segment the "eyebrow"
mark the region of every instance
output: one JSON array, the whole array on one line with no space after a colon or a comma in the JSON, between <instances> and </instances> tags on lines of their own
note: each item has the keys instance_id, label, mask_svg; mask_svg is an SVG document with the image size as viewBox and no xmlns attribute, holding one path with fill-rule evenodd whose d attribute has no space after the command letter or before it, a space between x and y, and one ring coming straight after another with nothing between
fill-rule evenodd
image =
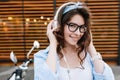
<instances>
[{"instance_id":1,"label":"eyebrow","mask_svg":"<svg viewBox=\"0 0 120 80\"><path fill-rule=\"evenodd\" d=\"M78 26L82 26L86 24L79 25L73 22L67 22L70 24L71 23Z\"/></svg>"}]
</instances>

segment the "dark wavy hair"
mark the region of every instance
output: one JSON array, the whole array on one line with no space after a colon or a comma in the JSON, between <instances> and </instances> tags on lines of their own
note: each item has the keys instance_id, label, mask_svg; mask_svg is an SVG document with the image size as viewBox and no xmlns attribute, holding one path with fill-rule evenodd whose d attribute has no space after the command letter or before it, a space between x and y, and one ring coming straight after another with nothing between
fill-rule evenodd
<instances>
[{"instance_id":1,"label":"dark wavy hair","mask_svg":"<svg viewBox=\"0 0 120 80\"><path fill-rule=\"evenodd\" d=\"M65 43L64 36L64 27L66 23L70 21L73 16L77 14L83 17L85 24L85 25L87 28L87 30L81 38L77 43L78 47L79 46L77 50L78 50L78 51L77 55L80 60L80 65L82 65L83 61L86 57L87 53L87 48L89 45L91 40L90 35L90 24L91 26L90 21L90 13L87 7L78 8L71 10L64 14L63 13L65 7L62 7L58 14L57 19L58 23L58 27L59 25L58 30L57 28L55 32L54 30L54 33L58 42L57 51L57 52L61 59L63 56L63 54L61 52L61 48L64 48L65 46L64 41ZM84 50L85 52L85 57L83 58L80 57L80 53ZM67 4L70 5L72 4Z\"/></svg>"}]
</instances>

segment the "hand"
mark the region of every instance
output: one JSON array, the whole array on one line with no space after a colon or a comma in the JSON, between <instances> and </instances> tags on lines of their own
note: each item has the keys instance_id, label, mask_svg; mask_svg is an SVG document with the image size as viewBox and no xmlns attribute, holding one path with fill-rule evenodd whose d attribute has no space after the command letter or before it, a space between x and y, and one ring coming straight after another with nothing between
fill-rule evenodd
<instances>
[{"instance_id":1,"label":"hand","mask_svg":"<svg viewBox=\"0 0 120 80\"><path fill-rule=\"evenodd\" d=\"M93 40L92 33L90 30L90 35L91 39L90 43L87 49L89 54L92 56L96 55L97 52L93 44Z\"/></svg>"},{"instance_id":2,"label":"hand","mask_svg":"<svg viewBox=\"0 0 120 80\"><path fill-rule=\"evenodd\" d=\"M57 43L57 41L55 35L54 36L53 31L57 29L58 28L53 25L55 21L53 20L48 24L47 29L47 35L50 42L51 43Z\"/></svg>"},{"instance_id":3,"label":"hand","mask_svg":"<svg viewBox=\"0 0 120 80\"><path fill-rule=\"evenodd\" d=\"M49 67L51 70L52 71L55 73L56 71L56 64L57 58L56 60L57 50L57 43L58 45L56 37L53 32L53 31L57 30L57 24L56 26L54 25L53 25L55 21L56 20L53 20L48 24L47 29L47 35L50 43L49 46L50 47L49 50L46 62Z\"/></svg>"},{"instance_id":4,"label":"hand","mask_svg":"<svg viewBox=\"0 0 120 80\"><path fill-rule=\"evenodd\" d=\"M90 39L91 37L90 41L91 39L89 46L92 45L93 45L93 38L91 30L90 32Z\"/></svg>"},{"instance_id":5,"label":"hand","mask_svg":"<svg viewBox=\"0 0 120 80\"><path fill-rule=\"evenodd\" d=\"M88 47L88 53L90 54L94 67L96 73L98 73L102 74L104 70L104 64L100 55L96 50L94 45L93 44L92 33L90 31L91 41ZM99 54L99 55L98 56L98 54Z\"/></svg>"}]
</instances>

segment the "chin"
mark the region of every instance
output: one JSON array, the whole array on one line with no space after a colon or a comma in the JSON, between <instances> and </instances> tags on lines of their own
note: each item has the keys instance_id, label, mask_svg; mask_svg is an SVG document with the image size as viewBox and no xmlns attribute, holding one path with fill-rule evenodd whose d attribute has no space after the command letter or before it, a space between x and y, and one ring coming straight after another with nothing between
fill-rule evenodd
<instances>
[{"instance_id":1,"label":"chin","mask_svg":"<svg viewBox=\"0 0 120 80\"><path fill-rule=\"evenodd\" d=\"M71 43L72 46L77 46L77 43Z\"/></svg>"}]
</instances>

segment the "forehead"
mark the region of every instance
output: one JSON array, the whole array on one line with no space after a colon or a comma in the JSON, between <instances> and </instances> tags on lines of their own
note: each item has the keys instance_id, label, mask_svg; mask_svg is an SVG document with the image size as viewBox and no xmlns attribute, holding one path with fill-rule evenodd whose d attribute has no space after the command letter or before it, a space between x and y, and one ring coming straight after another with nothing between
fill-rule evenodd
<instances>
[{"instance_id":1,"label":"forehead","mask_svg":"<svg viewBox=\"0 0 120 80\"><path fill-rule=\"evenodd\" d=\"M84 24L84 20L82 16L77 14L72 17L71 18L69 22L75 23L79 25L83 25Z\"/></svg>"}]
</instances>

